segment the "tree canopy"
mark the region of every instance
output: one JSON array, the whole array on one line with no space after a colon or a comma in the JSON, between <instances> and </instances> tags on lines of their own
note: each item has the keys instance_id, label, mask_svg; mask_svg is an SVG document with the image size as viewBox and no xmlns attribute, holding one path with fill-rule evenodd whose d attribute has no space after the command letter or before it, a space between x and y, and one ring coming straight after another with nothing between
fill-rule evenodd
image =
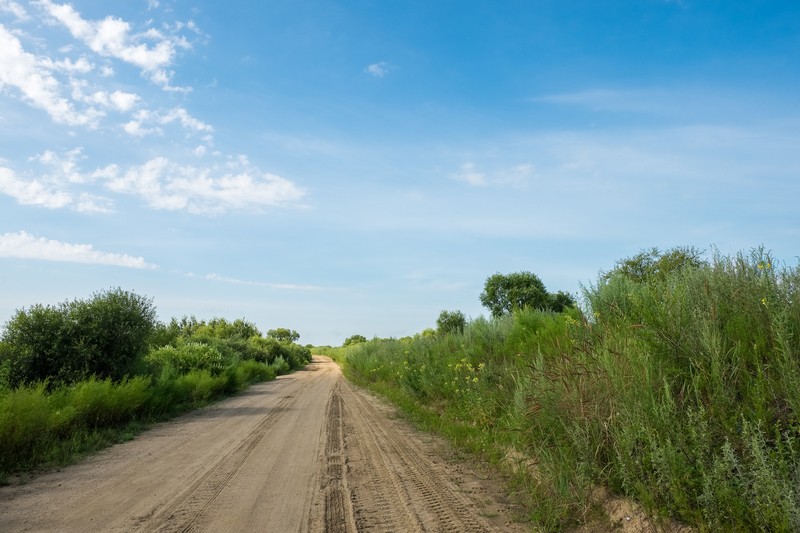
<instances>
[{"instance_id":1,"label":"tree canopy","mask_svg":"<svg viewBox=\"0 0 800 533\"><path fill-rule=\"evenodd\" d=\"M437 332L442 333L462 333L466 325L466 319L464 315L461 311L452 311L442 310L436 322L437 326Z\"/></svg>"},{"instance_id":2,"label":"tree canopy","mask_svg":"<svg viewBox=\"0 0 800 533\"><path fill-rule=\"evenodd\" d=\"M544 284L538 276L527 271L505 274L497 273L487 278L483 291L480 296L481 303L490 310L493 317L497 318L518 309L529 307L559 312L576 304L571 295L560 291L554 294L548 293Z\"/></svg>"},{"instance_id":3,"label":"tree canopy","mask_svg":"<svg viewBox=\"0 0 800 533\"><path fill-rule=\"evenodd\" d=\"M268 330L267 335L269 338L273 338L281 342L290 343L298 341L300 337L299 333L297 331L286 328L277 328Z\"/></svg>"}]
</instances>

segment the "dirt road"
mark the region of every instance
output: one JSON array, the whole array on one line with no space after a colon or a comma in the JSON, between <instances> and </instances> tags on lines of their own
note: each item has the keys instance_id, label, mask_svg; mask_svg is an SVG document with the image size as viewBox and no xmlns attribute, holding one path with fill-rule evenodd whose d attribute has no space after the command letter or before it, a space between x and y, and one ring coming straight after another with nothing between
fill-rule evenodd
<instances>
[{"instance_id":1,"label":"dirt road","mask_svg":"<svg viewBox=\"0 0 800 533\"><path fill-rule=\"evenodd\" d=\"M435 438L419 434L394 416L390 407L349 384L331 360L317 356L306 370L249 388L246 393L158 426L130 442L114 446L77 465L37 477L26 485L0 488L0 531L57 531L61 532L130 531L265 531L269 532L440 531L467 532L492 531L526 531L521 525L511 523L495 484L465 465L445 459L446 448Z\"/></svg>"}]
</instances>

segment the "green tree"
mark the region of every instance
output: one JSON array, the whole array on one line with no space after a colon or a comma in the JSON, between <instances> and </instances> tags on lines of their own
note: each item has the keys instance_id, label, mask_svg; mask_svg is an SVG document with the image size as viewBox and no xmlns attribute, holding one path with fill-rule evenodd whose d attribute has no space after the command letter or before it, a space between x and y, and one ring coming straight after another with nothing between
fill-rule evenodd
<instances>
[{"instance_id":1,"label":"green tree","mask_svg":"<svg viewBox=\"0 0 800 533\"><path fill-rule=\"evenodd\" d=\"M442 310L436 322L437 326L437 331L440 333L462 333L466 325L466 319L464 315L461 311L450 311Z\"/></svg>"},{"instance_id":2,"label":"green tree","mask_svg":"<svg viewBox=\"0 0 800 533\"><path fill-rule=\"evenodd\" d=\"M8 383L11 387L50 379L51 384L76 382L94 375L100 378L120 379L132 371L135 365L148 349L148 342L156 324L154 307L150 299L118 288L92 295L90 299L65 302L56 306L33 305L29 310L19 310L6 325L2 338L4 345L0 366L6 366Z\"/></svg>"},{"instance_id":3,"label":"green tree","mask_svg":"<svg viewBox=\"0 0 800 533\"><path fill-rule=\"evenodd\" d=\"M300 336L296 331L286 328L275 328L277 329L272 329L267 332L267 337L276 339L280 342L289 343L295 342L299 340Z\"/></svg>"},{"instance_id":4,"label":"green tree","mask_svg":"<svg viewBox=\"0 0 800 533\"><path fill-rule=\"evenodd\" d=\"M568 293L561 291L555 293L551 293L550 298L550 309L556 312L562 312L569 308L574 307L576 303L575 299Z\"/></svg>"},{"instance_id":5,"label":"green tree","mask_svg":"<svg viewBox=\"0 0 800 533\"><path fill-rule=\"evenodd\" d=\"M703 252L694 247L684 247L673 247L663 252L655 247L648 250L644 250L634 256L618 261L613 269L602 276L603 281L618 276L623 277L635 282L640 283L658 279L664 279L672 273L689 268L698 268L707 264L702 258Z\"/></svg>"},{"instance_id":6,"label":"green tree","mask_svg":"<svg viewBox=\"0 0 800 533\"><path fill-rule=\"evenodd\" d=\"M481 303L488 308L493 317L497 318L514 310L529 307L541 309L551 309L551 297L548 293L544 284L539 277L532 273L525 271L505 275L498 273L487 278L483 291L480 296Z\"/></svg>"},{"instance_id":7,"label":"green tree","mask_svg":"<svg viewBox=\"0 0 800 533\"><path fill-rule=\"evenodd\" d=\"M356 334L349 337L344 341L343 346L348 346L357 344L367 342L367 340L364 336Z\"/></svg>"}]
</instances>

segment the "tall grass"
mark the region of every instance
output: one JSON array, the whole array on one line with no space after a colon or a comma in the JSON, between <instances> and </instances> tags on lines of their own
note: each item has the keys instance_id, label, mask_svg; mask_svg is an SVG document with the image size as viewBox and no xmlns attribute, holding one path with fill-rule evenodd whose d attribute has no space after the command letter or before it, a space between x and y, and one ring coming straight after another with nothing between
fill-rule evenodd
<instances>
[{"instance_id":1,"label":"tall grass","mask_svg":"<svg viewBox=\"0 0 800 533\"><path fill-rule=\"evenodd\" d=\"M240 391L251 383L274 379L278 374L289 372L288 366L282 361L269 365L253 361L246 361L216 375L205 369L194 369L170 379L154 379L148 376L138 376L118 382L91 379L50 391L44 383L0 391L0 479L7 478L8 474L24 472L43 465L69 462L77 455L94 450L118 439L136 426L164 419L201 406L217 398Z\"/></svg>"},{"instance_id":2,"label":"tall grass","mask_svg":"<svg viewBox=\"0 0 800 533\"><path fill-rule=\"evenodd\" d=\"M352 378L387 392L411 410L433 412L438 427L462 445L502 462L514 458L528 498L530 518L542 530L559 530L599 514L598 486L634 498L659 516L675 518L705 530L800 531L800 269L781 266L760 249L748 254L714 255L709 261L643 280L620 275L605 276L583 291L584 310L556 314L525 310L497 320L474 320L462 333L404 340L376 340L348 349L345 368Z\"/></svg>"}]
</instances>

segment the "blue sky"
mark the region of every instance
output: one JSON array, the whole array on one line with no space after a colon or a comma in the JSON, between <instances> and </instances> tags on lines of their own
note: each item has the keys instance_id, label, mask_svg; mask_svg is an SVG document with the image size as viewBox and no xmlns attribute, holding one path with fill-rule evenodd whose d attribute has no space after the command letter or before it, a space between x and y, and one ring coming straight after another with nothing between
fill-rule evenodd
<instances>
[{"instance_id":1,"label":"blue sky","mask_svg":"<svg viewBox=\"0 0 800 533\"><path fill-rule=\"evenodd\" d=\"M263 330L286 326L298 330L304 343L339 344L351 334L398 338L434 325L440 310L460 310L473 318L485 313L477 298L488 275L526 270L540 275L549 290L576 292L617 260L646 248L688 245L730 253L763 245L788 264L797 263L800 229L800 3L786 1L621 0L617 1L177 1L75 2L0 0L0 320L5 322L17 309L37 303L53 304L116 286L152 297L162 319L179 316L247 318Z\"/></svg>"}]
</instances>

